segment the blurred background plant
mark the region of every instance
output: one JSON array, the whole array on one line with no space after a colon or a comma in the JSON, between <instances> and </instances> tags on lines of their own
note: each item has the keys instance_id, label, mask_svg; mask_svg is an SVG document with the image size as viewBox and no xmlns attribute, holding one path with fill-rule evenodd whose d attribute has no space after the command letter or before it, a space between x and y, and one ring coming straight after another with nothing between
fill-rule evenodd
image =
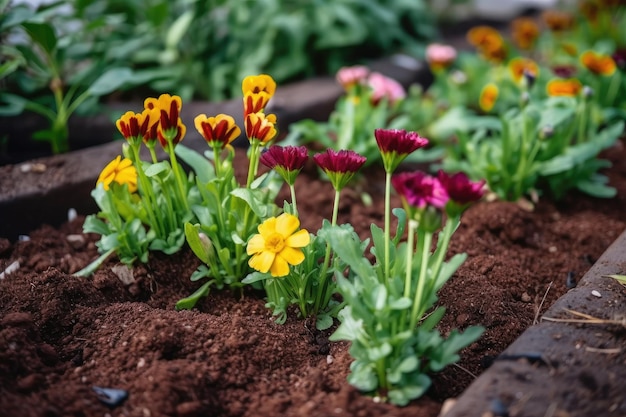
<instances>
[{"instance_id":1,"label":"blurred background plant","mask_svg":"<svg viewBox=\"0 0 626 417\"><path fill-rule=\"evenodd\" d=\"M116 91L123 96L142 97L166 92L179 96L186 101L193 99L219 101L236 96L242 78L249 73L269 73L280 83L334 72L342 66L377 58L399 50L415 56L419 54L425 42L436 35L435 23L425 0L331 0L296 2L288 0L189 0L159 1L80 0L48 2L35 8L29 5L0 0L0 39L0 78L4 91L0 97L1 115L16 115L26 110L36 111L51 119L52 129L37 136L46 140L55 135L61 136L72 111L85 113L94 110L100 96ZM113 68L116 72L96 88L91 87L95 79ZM56 152L66 151L65 145L52 148ZM56 109L55 117L48 109Z\"/></svg>"}]
</instances>

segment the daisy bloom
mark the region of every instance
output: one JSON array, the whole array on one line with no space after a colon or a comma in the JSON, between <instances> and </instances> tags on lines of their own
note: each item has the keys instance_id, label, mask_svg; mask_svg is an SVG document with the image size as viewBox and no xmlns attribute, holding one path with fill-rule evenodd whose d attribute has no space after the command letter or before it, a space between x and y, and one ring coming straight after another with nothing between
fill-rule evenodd
<instances>
[{"instance_id":1,"label":"daisy bloom","mask_svg":"<svg viewBox=\"0 0 626 417\"><path fill-rule=\"evenodd\" d=\"M427 206L431 206L440 209L444 208L449 198L447 192L438 179L418 170L414 172L404 172L394 175L391 180L395 190L404 202L413 207L423 209Z\"/></svg>"},{"instance_id":2,"label":"daisy bloom","mask_svg":"<svg viewBox=\"0 0 626 417\"><path fill-rule=\"evenodd\" d=\"M350 67L344 67L340 68L336 74L336 79L339 84L342 85L345 90L348 91L354 86L363 84L366 82L370 72L368 68L364 66L352 66Z\"/></svg>"},{"instance_id":3,"label":"daisy bloom","mask_svg":"<svg viewBox=\"0 0 626 417\"><path fill-rule=\"evenodd\" d=\"M102 183L105 190L109 190L111 182L115 182L121 185L128 184L128 188L131 193L134 193L137 189L137 172L130 159L126 158L123 159L118 155L114 160L107 164L100 174L97 180L97 184Z\"/></svg>"},{"instance_id":4,"label":"daisy bloom","mask_svg":"<svg viewBox=\"0 0 626 417\"><path fill-rule=\"evenodd\" d=\"M116 126L125 139L132 145L139 145L144 139L144 137L148 136L153 125L158 124L158 115L153 111L149 109L145 109L142 113L136 113L129 111L122 115L116 122Z\"/></svg>"},{"instance_id":5,"label":"daisy bloom","mask_svg":"<svg viewBox=\"0 0 626 417\"><path fill-rule=\"evenodd\" d=\"M147 98L144 102L145 109L158 109L160 113L160 123L157 130L158 140L165 149L169 144L176 145L182 140L186 132L186 127L180 118L180 112L182 108L182 101L179 96L167 94L161 94L158 99L154 98Z\"/></svg>"},{"instance_id":6,"label":"daisy bloom","mask_svg":"<svg viewBox=\"0 0 626 417\"><path fill-rule=\"evenodd\" d=\"M564 11L552 10L547 10L542 13L541 17L549 29L554 32L561 32L570 29L574 26L574 16L570 13Z\"/></svg>"},{"instance_id":7,"label":"daisy bloom","mask_svg":"<svg viewBox=\"0 0 626 417\"><path fill-rule=\"evenodd\" d=\"M457 56L457 52L455 48L448 45L434 43L427 46L425 54L426 60L434 73L448 68L453 63Z\"/></svg>"},{"instance_id":8,"label":"daisy bloom","mask_svg":"<svg viewBox=\"0 0 626 417\"><path fill-rule=\"evenodd\" d=\"M273 277L281 277L289 274L289 265L299 265L305 258L301 249L309 244L310 236L306 229L297 230L301 223L296 216L284 213L277 217L271 217L258 226L259 234L252 236L247 245L247 254L252 256L248 262L250 267L262 273L270 272Z\"/></svg>"},{"instance_id":9,"label":"daisy bloom","mask_svg":"<svg viewBox=\"0 0 626 417\"><path fill-rule=\"evenodd\" d=\"M371 99L373 104L377 105L381 100L386 99L391 104L406 97L406 92L403 86L395 80L377 72L374 72L370 74L367 82L372 91Z\"/></svg>"},{"instance_id":10,"label":"daisy bloom","mask_svg":"<svg viewBox=\"0 0 626 417\"><path fill-rule=\"evenodd\" d=\"M489 26L476 26L468 31L467 35L467 39L470 44L476 47L483 57L491 61L500 62L506 58L506 50L504 41L500 33L495 29Z\"/></svg>"},{"instance_id":11,"label":"daisy bloom","mask_svg":"<svg viewBox=\"0 0 626 417\"><path fill-rule=\"evenodd\" d=\"M513 20L511 24L511 36L516 45L521 49L527 50L532 48L539 35L539 27L533 19L521 17Z\"/></svg>"},{"instance_id":12,"label":"daisy bloom","mask_svg":"<svg viewBox=\"0 0 626 417\"><path fill-rule=\"evenodd\" d=\"M446 206L446 211L451 215L457 215L461 213L468 207L470 203L475 202L481 199L484 193L485 180L474 182L470 181L466 174L462 172L456 173L451 175L441 170L438 173L437 178L449 197L449 200Z\"/></svg>"},{"instance_id":13,"label":"daisy bloom","mask_svg":"<svg viewBox=\"0 0 626 417\"><path fill-rule=\"evenodd\" d=\"M520 57L516 57L509 62L508 67L514 80L519 83L523 79L525 74L527 74L535 78L539 75L539 68L537 64L532 60L527 58Z\"/></svg>"}]
</instances>

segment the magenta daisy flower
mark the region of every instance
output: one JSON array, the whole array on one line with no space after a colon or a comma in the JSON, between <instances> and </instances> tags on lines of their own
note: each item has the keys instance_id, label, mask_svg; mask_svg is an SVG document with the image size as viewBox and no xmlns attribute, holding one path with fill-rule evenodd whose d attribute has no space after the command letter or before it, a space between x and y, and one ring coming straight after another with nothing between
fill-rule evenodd
<instances>
[{"instance_id":1,"label":"magenta daisy flower","mask_svg":"<svg viewBox=\"0 0 626 417\"><path fill-rule=\"evenodd\" d=\"M402 199L409 205L421 209L431 206L440 209L444 208L449 198L445 189L437 178L428 175L420 171L414 172L403 172L392 177L392 184Z\"/></svg>"},{"instance_id":2,"label":"magenta daisy flower","mask_svg":"<svg viewBox=\"0 0 626 417\"><path fill-rule=\"evenodd\" d=\"M449 214L453 215L458 214L465 210L470 203L480 200L484 193L484 186L487 181L483 180L476 182L472 182L465 173L459 172L451 175L441 170L440 170L437 177L440 183L450 198L450 202L446 208Z\"/></svg>"},{"instance_id":3,"label":"magenta daisy flower","mask_svg":"<svg viewBox=\"0 0 626 417\"><path fill-rule=\"evenodd\" d=\"M366 157L350 150L344 150L336 151L328 148L326 152L317 154L313 157L315 162L321 169L325 171L331 181L335 190L341 190L355 174L366 162Z\"/></svg>"},{"instance_id":4,"label":"magenta daisy flower","mask_svg":"<svg viewBox=\"0 0 626 417\"><path fill-rule=\"evenodd\" d=\"M263 152L260 157L260 162L279 173L288 185L294 185L297 174L302 170L308 159L308 154L306 146L283 146L273 145Z\"/></svg>"},{"instance_id":5,"label":"magenta daisy flower","mask_svg":"<svg viewBox=\"0 0 626 417\"><path fill-rule=\"evenodd\" d=\"M382 156L383 162L386 172L390 173L394 171L401 162L411 153L420 148L427 146L429 142L428 139L422 137L416 132L409 132L399 129L375 129L374 134Z\"/></svg>"}]
</instances>

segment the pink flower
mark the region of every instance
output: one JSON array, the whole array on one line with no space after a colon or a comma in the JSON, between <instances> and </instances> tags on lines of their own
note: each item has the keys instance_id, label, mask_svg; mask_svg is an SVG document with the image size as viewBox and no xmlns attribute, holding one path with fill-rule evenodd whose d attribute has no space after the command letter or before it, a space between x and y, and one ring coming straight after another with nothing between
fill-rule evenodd
<instances>
[{"instance_id":1,"label":"pink flower","mask_svg":"<svg viewBox=\"0 0 626 417\"><path fill-rule=\"evenodd\" d=\"M372 90L372 101L375 105L385 98L392 104L406 96L406 92L403 86L396 81L378 72L374 72L369 75L368 82L369 85Z\"/></svg>"},{"instance_id":2,"label":"pink flower","mask_svg":"<svg viewBox=\"0 0 626 417\"><path fill-rule=\"evenodd\" d=\"M426 49L425 56L426 54L426 60L430 66L433 71L444 69L449 67L453 63L457 56L457 52L455 48L451 46L435 43L429 45Z\"/></svg>"},{"instance_id":3,"label":"pink flower","mask_svg":"<svg viewBox=\"0 0 626 417\"><path fill-rule=\"evenodd\" d=\"M350 67L343 67L337 72L336 76L336 80L343 86L345 90L348 90L355 85L364 84L369 74L369 69L364 66L352 66Z\"/></svg>"},{"instance_id":4,"label":"pink flower","mask_svg":"<svg viewBox=\"0 0 626 417\"><path fill-rule=\"evenodd\" d=\"M326 152L317 154L313 157L315 162L321 169L325 171L331 181L335 190L341 190L354 175L366 162L366 157L350 150L345 150L335 151L328 148Z\"/></svg>"},{"instance_id":5,"label":"pink flower","mask_svg":"<svg viewBox=\"0 0 626 417\"><path fill-rule=\"evenodd\" d=\"M444 208L449 198L446 191L438 179L428 175L420 171L414 172L403 172L392 177L392 183L398 194L411 206L423 209L429 206L441 209Z\"/></svg>"},{"instance_id":6,"label":"pink flower","mask_svg":"<svg viewBox=\"0 0 626 417\"><path fill-rule=\"evenodd\" d=\"M394 129L375 129L375 136L378 146L382 153L394 152L401 155L407 155L420 148L427 146L429 142L428 139L422 137L416 132L407 132L406 130Z\"/></svg>"},{"instance_id":7,"label":"pink flower","mask_svg":"<svg viewBox=\"0 0 626 417\"><path fill-rule=\"evenodd\" d=\"M308 154L306 146L283 146L273 145L263 152L260 157L260 162L279 173L284 180L290 185L294 184L297 175L305 165L308 159Z\"/></svg>"},{"instance_id":8,"label":"pink flower","mask_svg":"<svg viewBox=\"0 0 626 417\"><path fill-rule=\"evenodd\" d=\"M484 193L485 180L474 182L470 181L465 173L461 172L450 175L441 170L438 173L438 179L442 186L445 190L451 200L460 205L463 205L480 200Z\"/></svg>"}]
</instances>

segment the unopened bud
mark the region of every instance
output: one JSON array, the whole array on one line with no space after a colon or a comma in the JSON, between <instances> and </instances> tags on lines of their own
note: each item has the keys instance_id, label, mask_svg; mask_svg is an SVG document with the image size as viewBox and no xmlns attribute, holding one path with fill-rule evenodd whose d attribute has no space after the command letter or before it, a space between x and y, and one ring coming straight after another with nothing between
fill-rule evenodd
<instances>
[{"instance_id":1,"label":"unopened bud","mask_svg":"<svg viewBox=\"0 0 626 417\"><path fill-rule=\"evenodd\" d=\"M215 256L214 246L213 245L209 237L205 234L201 232L200 232L198 236L202 245L203 250L206 255L207 258L209 259Z\"/></svg>"},{"instance_id":2,"label":"unopened bud","mask_svg":"<svg viewBox=\"0 0 626 417\"><path fill-rule=\"evenodd\" d=\"M584 86L583 89L583 97L585 98L589 98L593 97L594 93L594 91L591 87L587 86Z\"/></svg>"},{"instance_id":3,"label":"unopened bud","mask_svg":"<svg viewBox=\"0 0 626 417\"><path fill-rule=\"evenodd\" d=\"M526 69L525 69L523 73L527 83L528 87L528 89L532 88L536 79L536 75L532 72Z\"/></svg>"},{"instance_id":4,"label":"unopened bud","mask_svg":"<svg viewBox=\"0 0 626 417\"><path fill-rule=\"evenodd\" d=\"M544 140L552 137L554 133L554 127L551 125L546 125L542 127L540 131L540 138Z\"/></svg>"}]
</instances>

